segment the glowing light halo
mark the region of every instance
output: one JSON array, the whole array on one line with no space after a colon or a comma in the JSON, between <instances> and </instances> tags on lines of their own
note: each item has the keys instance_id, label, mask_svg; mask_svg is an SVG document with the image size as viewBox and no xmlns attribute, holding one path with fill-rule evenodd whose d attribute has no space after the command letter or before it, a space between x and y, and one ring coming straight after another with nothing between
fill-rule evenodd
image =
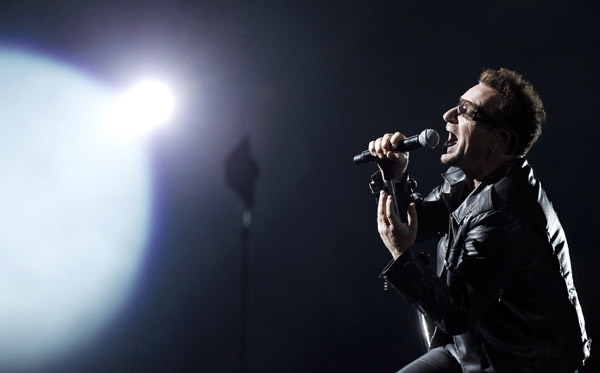
<instances>
[{"instance_id":1,"label":"glowing light halo","mask_svg":"<svg viewBox=\"0 0 600 373\"><path fill-rule=\"evenodd\" d=\"M4 172L0 187L0 297L0 371L18 371L35 369L90 342L125 303L139 268L146 241L151 206L150 173L144 141L116 142L107 121L107 112L111 110L115 93L84 75L54 61L13 49L0 48L0 99L4 103L0 115L0 166Z\"/></svg>"},{"instance_id":2,"label":"glowing light halo","mask_svg":"<svg viewBox=\"0 0 600 373\"><path fill-rule=\"evenodd\" d=\"M154 129L167 123L173 111L175 104L174 96L168 86L163 82L156 80L142 80L118 98L113 109L111 120L115 132L127 136L137 136L146 134Z\"/></svg>"}]
</instances>

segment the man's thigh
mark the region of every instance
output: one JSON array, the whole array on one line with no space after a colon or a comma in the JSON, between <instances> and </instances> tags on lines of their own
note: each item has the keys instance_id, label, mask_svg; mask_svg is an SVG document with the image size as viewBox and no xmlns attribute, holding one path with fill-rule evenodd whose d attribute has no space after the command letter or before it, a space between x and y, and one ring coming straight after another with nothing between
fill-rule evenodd
<instances>
[{"instance_id":1,"label":"man's thigh","mask_svg":"<svg viewBox=\"0 0 600 373\"><path fill-rule=\"evenodd\" d=\"M397 373L425 373L448 372L462 372L461 366L445 347L438 347L431 350L403 368Z\"/></svg>"}]
</instances>

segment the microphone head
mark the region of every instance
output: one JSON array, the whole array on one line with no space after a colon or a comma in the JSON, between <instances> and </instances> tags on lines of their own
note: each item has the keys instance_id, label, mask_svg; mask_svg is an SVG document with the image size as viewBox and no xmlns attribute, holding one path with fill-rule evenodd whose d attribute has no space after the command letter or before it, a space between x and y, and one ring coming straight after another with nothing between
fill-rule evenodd
<instances>
[{"instance_id":1,"label":"microphone head","mask_svg":"<svg viewBox=\"0 0 600 373\"><path fill-rule=\"evenodd\" d=\"M419 143L424 147L434 148L439 142L439 135L435 130L431 129L427 129L425 130L424 130L419 134L418 139Z\"/></svg>"}]
</instances>

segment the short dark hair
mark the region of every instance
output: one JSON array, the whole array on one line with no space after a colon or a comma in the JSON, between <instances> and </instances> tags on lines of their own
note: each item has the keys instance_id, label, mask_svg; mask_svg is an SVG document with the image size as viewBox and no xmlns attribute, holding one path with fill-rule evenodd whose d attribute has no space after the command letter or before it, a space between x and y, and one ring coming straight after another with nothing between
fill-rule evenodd
<instances>
[{"instance_id":1,"label":"short dark hair","mask_svg":"<svg viewBox=\"0 0 600 373\"><path fill-rule=\"evenodd\" d=\"M531 83L523 79L522 75L505 68L500 68L499 70L487 69L482 72L479 78L479 82L497 91L501 97L501 102L496 112L492 113L497 120L512 130L516 134L517 138L511 145L514 150L514 154L519 157L524 157L542 133L542 126L546 119L546 114L544 110L542 100Z\"/></svg>"}]
</instances>

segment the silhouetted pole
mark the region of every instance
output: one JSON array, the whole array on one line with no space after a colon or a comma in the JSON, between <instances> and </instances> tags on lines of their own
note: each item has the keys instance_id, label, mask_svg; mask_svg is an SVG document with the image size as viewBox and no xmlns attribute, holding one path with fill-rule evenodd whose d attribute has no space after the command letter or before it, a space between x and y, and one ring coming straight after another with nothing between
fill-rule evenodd
<instances>
[{"instance_id":1,"label":"silhouetted pole","mask_svg":"<svg viewBox=\"0 0 600 373\"><path fill-rule=\"evenodd\" d=\"M258 173L258 167L256 161L253 160L250 151L250 142L249 137L247 134L225 159L225 180L228 185L241 196L244 202L244 208L242 218L242 225L241 280L240 331L239 364L241 372L247 372L247 341L249 272L248 268L249 258L249 232L251 224L251 208L254 202L254 186Z\"/></svg>"}]
</instances>

